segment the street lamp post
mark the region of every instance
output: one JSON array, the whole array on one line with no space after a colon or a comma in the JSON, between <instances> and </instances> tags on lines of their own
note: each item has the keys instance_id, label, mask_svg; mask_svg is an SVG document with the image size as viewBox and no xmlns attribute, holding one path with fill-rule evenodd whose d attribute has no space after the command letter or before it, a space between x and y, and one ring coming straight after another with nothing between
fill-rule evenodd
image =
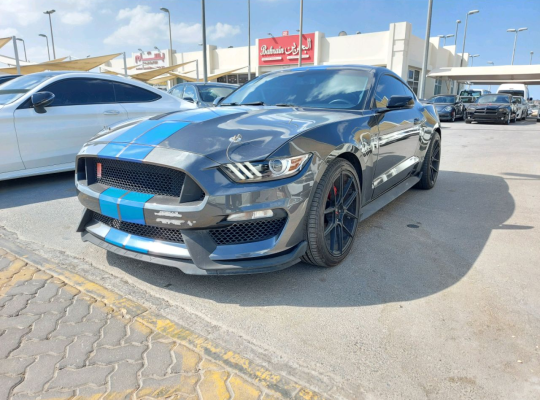
<instances>
[{"instance_id":1,"label":"street lamp post","mask_svg":"<svg viewBox=\"0 0 540 400\"><path fill-rule=\"evenodd\" d=\"M425 41L425 45L423 57L423 63L420 83L419 90L417 94L419 98L424 98L425 84L426 77L430 42L429 42L431 26L433 0L429 0L428 7L428 11L426 28Z\"/></svg>"},{"instance_id":2,"label":"street lamp post","mask_svg":"<svg viewBox=\"0 0 540 400\"><path fill-rule=\"evenodd\" d=\"M303 23L303 0L300 0L300 12L299 41L299 53L298 66L301 67L302 65L302 43Z\"/></svg>"},{"instance_id":3,"label":"street lamp post","mask_svg":"<svg viewBox=\"0 0 540 400\"><path fill-rule=\"evenodd\" d=\"M454 37L454 34L450 34L448 35L438 35L438 37L444 39L443 46L444 48L446 45L446 39L452 37Z\"/></svg>"},{"instance_id":4,"label":"street lamp post","mask_svg":"<svg viewBox=\"0 0 540 400\"><path fill-rule=\"evenodd\" d=\"M458 29L459 25L461 22L461 20L457 20L456 23L455 41L456 51L457 53L457 45Z\"/></svg>"},{"instance_id":5,"label":"street lamp post","mask_svg":"<svg viewBox=\"0 0 540 400\"><path fill-rule=\"evenodd\" d=\"M39 34L40 37L44 37L46 40L48 54L48 58L50 62L51 57L50 59L50 54L48 41L48 37L44 34Z\"/></svg>"},{"instance_id":6,"label":"street lamp post","mask_svg":"<svg viewBox=\"0 0 540 400\"><path fill-rule=\"evenodd\" d=\"M51 14L52 14L56 11L53 9L54 10L45 11L44 14L48 14L49 17L50 27L51 38L53 51L53 58L56 59L55 49L53 31L52 27L52 23Z\"/></svg>"},{"instance_id":7,"label":"street lamp post","mask_svg":"<svg viewBox=\"0 0 540 400\"><path fill-rule=\"evenodd\" d=\"M167 13L168 14L169 30L169 66L173 66L172 57L172 39L171 22L170 11L166 8L160 8L160 10ZM167 80L167 86L169 90L172 86L172 84L171 80Z\"/></svg>"},{"instance_id":8,"label":"street lamp post","mask_svg":"<svg viewBox=\"0 0 540 400\"><path fill-rule=\"evenodd\" d=\"M526 26L525 28L513 29L507 29L507 32L515 33L514 45L513 46L512 60L511 65L514 65L515 52L516 48L518 33L522 31L528 30L528 28Z\"/></svg>"},{"instance_id":9,"label":"street lamp post","mask_svg":"<svg viewBox=\"0 0 540 400\"><path fill-rule=\"evenodd\" d=\"M153 46L155 47L153 48L159 52L161 52L159 48L157 46Z\"/></svg>"},{"instance_id":10,"label":"street lamp post","mask_svg":"<svg viewBox=\"0 0 540 400\"><path fill-rule=\"evenodd\" d=\"M465 26L464 31L464 35L462 52L460 64L460 67L464 66L463 65L463 60L465 52L466 35L467 33L468 19L469 15L479 13L479 10L472 10L467 13Z\"/></svg>"},{"instance_id":11,"label":"street lamp post","mask_svg":"<svg viewBox=\"0 0 540 400\"><path fill-rule=\"evenodd\" d=\"M251 39L250 20L250 0L247 0L248 10L248 83L251 79L251 51L250 53L251 47Z\"/></svg>"},{"instance_id":12,"label":"street lamp post","mask_svg":"<svg viewBox=\"0 0 540 400\"><path fill-rule=\"evenodd\" d=\"M487 64L494 66L494 62L492 61L488 61ZM491 93L491 85L489 85L489 90Z\"/></svg>"},{"instance_id":13,"label":"street lamp post","mask_svg":"<svg viewBox=\"0 0 540 400\"><path fill-rule=\"evenodd\" d=\"M470 55L469 57L471 60L471 67L473 66L474 60L475 57L479 57L479 54L474 54L476 55Z\"/></svg>"},{"instance_id":14,"label":"street lamp post","mask_svg":"<svg viewBox=\"0 0 540 400\"><path fill-rule=\"evenodd\" d=\"M205 83L207 83L208 79L207 70L206 40L206 31L205 10L205 0L201 0L202 14L202 35L203 57L203 78Z\"/></svg>"},{"instance_id":15,"label":"street lamp post","mask_svg":"<svg viewBox=\"0 0 540 400\"><path fill-rule=\"evenodd\" d=\"M25 44L24 40L21 38L17 38L17 41L21 41L23 44L24 53L25 57L25 61L28 62L27 55L26 51Z\"/></svg>"},{"instance_id":16,"label":"street lamp post","mask_svg":"<svg viewBox=\"0 0 540 400\"><path fill-rule=\"evenodd\" d=\"M532 60L534 52L532 51L530 51L530 65L532 65Z\"/></svg>"}]
</instances>

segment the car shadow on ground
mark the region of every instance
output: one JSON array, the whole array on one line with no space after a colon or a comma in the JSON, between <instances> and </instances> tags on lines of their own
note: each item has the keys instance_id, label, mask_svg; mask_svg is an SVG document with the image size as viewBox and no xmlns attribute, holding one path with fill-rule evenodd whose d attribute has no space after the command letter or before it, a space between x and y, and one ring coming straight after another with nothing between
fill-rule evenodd
<instances>
[{"instance_id":1,"label":"car shadow on ground","mask_svg":"<svg viewBox=\"0 0 540 400\"><path fill-rule=\"evenodd\" d=\"M109 252L107 258L110 264L145 282L170 291L207 299L218 303L237 304L243 307L251 307L281 305L301 307L350 307L406 301L426 297L444 290L459 282L470 270L486 245L492 231L498 229L524 229L524 227L503 224L513 215L515 207L514 200L504 179L497 176L441 171L437 187L430 191L411 190L361 224L356 241L348 258L340 266L330 269L313 267L302 263L277 273L241 276L188 276L175 269L127 259Z\"/></svg>"},{"instance_id":2,"label":"car shadow on ground","mask_svg":"<svg viewBox=\"0 0 540 400\"><path fill-rule=\"evenodd\" d=\"M76 196L76 191L74 183L74 172L65 172L61 173L35 176L4 181L0 181L0 209L5 209L55 200Z\"/></svg>"}]
</instances>

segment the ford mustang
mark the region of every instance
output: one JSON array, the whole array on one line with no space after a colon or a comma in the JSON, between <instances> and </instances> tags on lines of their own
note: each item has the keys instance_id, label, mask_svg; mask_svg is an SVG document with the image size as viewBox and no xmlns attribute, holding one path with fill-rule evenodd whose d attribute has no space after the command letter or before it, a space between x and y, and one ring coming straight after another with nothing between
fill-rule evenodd
<instances>
[{"instance_id":1,"label":"ford mustang","mask_svg":"<svg viewBox=\"0 0 540 400\"><path fill-rule=\"evenodd\" d=\"M163 114L141 121L129 121L103 130L84 146L77 156L76 183L79 201L86 207L78 229L83 239L117 254L149 262L175 267L189 274L225 274L256 273L282 269L301 261L322 267L337 266L351 250L359 223L410 188L432 189L437 180L441 154L441 130L437 114L432 105L423 105L402 79L389 69L367 66L318 66L291 69L265 74L246 84L224 99L216 99L217 106Z\"/></svg>"}]
</instances>

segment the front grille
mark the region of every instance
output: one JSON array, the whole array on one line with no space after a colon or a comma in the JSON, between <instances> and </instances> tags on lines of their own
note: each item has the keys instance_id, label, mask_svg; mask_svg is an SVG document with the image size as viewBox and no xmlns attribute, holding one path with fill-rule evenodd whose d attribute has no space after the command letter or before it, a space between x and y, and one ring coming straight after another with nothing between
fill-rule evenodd
<instances>
[{"instance_id":1,"label":"front grille","mask_svg":"<svg viewBox=\"0 0 540 400\"><path fill-rule=\"evenodd\" d=\"M209 231L211 236L218 245L226 245L247 243L265 240L273 237L279 234L282 230L286 222L286 218L282 218L280 219L276 219L252 221L240 222L232 224L225 228L217 229L212 229Z\"/></svg>"},{"instance_id":2,"label":"front grille","mask_svg":"<svg viewBox=\"0 0 540 400\"><path fill-rule=\"evenodd\" d=\"M144 237L157 240L178 243L184 243L183 237L180 231L178 230L139 224L122 221L94 212L93 217L96 220L121 231L138 236Z\"/></svg>"},{"instance_id":3,"label":"front grille","mask_svg":"<svg viewBox=\"0 0 540 400\"><path fill-rule=\"evenodd\" d=\"M185 173L181 171L164 167L147 164L118 160L101 158L87 158L87 166L88 184L98 183L112 187L142 193L157 195L175 197L179 197L185 180ZM97 163L101 163L101 177L97 177Z\"/></svg>"}]
</instances>

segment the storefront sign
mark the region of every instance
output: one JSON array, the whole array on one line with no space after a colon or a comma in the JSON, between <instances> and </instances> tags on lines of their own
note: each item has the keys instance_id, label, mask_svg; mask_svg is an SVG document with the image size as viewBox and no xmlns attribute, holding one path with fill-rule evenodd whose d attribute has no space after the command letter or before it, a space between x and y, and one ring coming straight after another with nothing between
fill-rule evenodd
<instances>
[{"instance_id":1,"label":"storefront sign","mask_svg":"<svg viewBox=\"0 0 540 400\"><path fill-rule=\"evenodd\" d=\"M137 65L136 70L145 70L150 69L161 68L166 66L165 61L165 54L160 52L155 52L149 51L142 53L135 53L134 58Z\"/></svg>"},{"instance_id":2,"label":"storefront sign","mask_svg":"<svg viewBox=\"0 0 540 400\"><path fill-rule=\"evenodd\" d=\"M259 66L270 65L276 65L297 64L300 52L299 45L299 35L292 35L288 36L259 39ZM302 50L301 54L303 63L314 63L314 33L302 34Z\"/></svg>"}]
</instances>

